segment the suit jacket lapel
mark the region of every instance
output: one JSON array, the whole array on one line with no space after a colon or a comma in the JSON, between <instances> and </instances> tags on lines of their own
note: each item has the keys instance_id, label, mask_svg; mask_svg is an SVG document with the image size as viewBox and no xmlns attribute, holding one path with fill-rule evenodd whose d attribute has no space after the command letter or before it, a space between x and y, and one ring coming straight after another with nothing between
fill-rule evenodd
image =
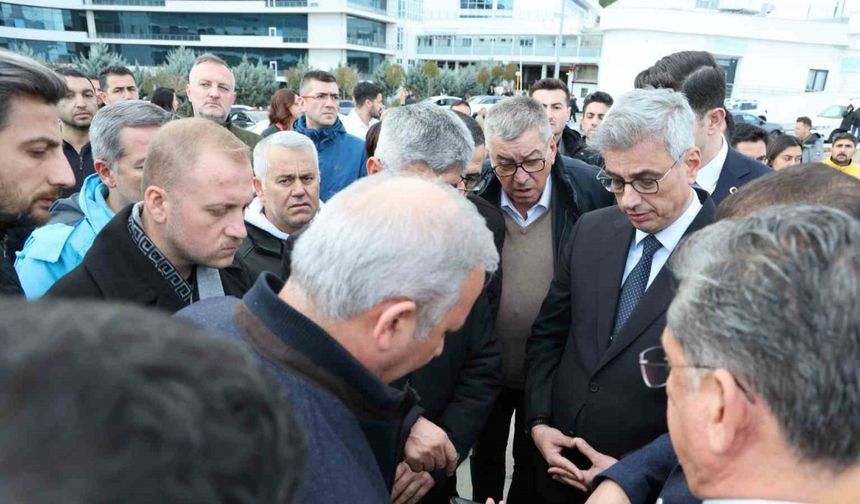
<instances>
[{"instance_id":1,"label":"suit jacket lapel","mask_svg":"<svg viewBox=\"0 0 860 504\"><path fill-rule=\"evenodd\" d=\"M620 333L614 338L609 347L601 357L598 364L593 372L596 372L610 361L634 341L658 318L668 309L674 294L673 278L665 264L646 291L643 297L630 316ZM716 208L711 198L706 198L701 209L696 217L684 233L684 237L696 231L713 222L716 212ZM621 285L612 283L616 292L614 297L616 305ZM708 194L702 190L696 190L700 200ZM625 258L627 249L625 248Z\"/></svg>"},{"instance_id":2,"label":"suit jacket lapel","mask_svg":"<svg viewBox=\"0 0 860 504\"><path fill-rule=\"evenodd\" d=\"M740 187L743 183L742 179L747 176L750 172L746 164L742 162L744 160L737 158L742 155L738 153L731 148L729 148L726 159L722 168L718 182L711 199L717 204L728 196L732 192L732 188L736 189Z\"/></svg>"},{"instance_id":3,"label":"suit jacket lapel","mask_svg":"<svg viewBox=\"0 0 860 504\"><path fill-rule=\"evenodd\" d=\"M613 328L622 278L626 263L630 243L633 238L635 231L623 213L619 211L619 217L604 240L602 248L605 252L599 264L598 278L598 294L597 333L596 341L595 356L599 358L609 344L609 340Z\"/></svg>"}]
</instances>

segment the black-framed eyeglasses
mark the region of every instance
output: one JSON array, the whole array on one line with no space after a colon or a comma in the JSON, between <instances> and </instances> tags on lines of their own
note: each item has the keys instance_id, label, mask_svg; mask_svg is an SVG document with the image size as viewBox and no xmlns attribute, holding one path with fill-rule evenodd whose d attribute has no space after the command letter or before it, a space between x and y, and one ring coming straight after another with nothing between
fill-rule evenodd
<instances>
[{"instance_id":1,"label":"black-framed eyeglasses","mask_svg":"<svg viewBox=\"0 0 860 504\"><path fill-rule=\"evenodd\" d=\"M673 366L669 364L663 346L654 346L646 349L640 353L639 360L640 369L645 385L650 388L662 388L666 386L670 373L672 368L686 368L713 370L718 369L714 366L698 365L677 365ZM750 403L755 404L755 399L748 387L741 383L739 379L732 373L734 381Z\"/></svg>"},{"instance_id":2,"label":"black-framed eyeglasses","mask_svg":"<svg viewBox=\"0 0 860 504\"><path fill-rule=\"evenodd\" d=\"M514 176L518 169L522 169L527 173L534 173L542 171L546 165L546 159L547 153L543 158L527 159L520 162L504 163L500 163L491 167L493 172L499 177L509 177Z\"/></svg>"},{"instance_id":3,"label":"black-framed eyeglasses","mask_svg":"<svg viewBox=\"0 0 860 504\"><path fill-rule=\"evenodd\" d=\"M457 187L459 190L465 194L480 194L487 187L492 176L492 169L485 169L480 172L464 175L460 177L460 181Z\"/></svg>"},{"instance_id":4,"label":"black-framed eyeglasses","mask_svg":"<svg viewBox=\"0 0 860 504\"><path fill-rule=\"evenodd\" d=\"M620 194L624 192L625 186L629 184L640 194L653 194L659 192L659 183L663 181L669 173L678 163L683 158L684 154L680 155L659 179L643 178L639 179L635 179L629 182L619 178L610 176L603 169L598 173L597 178L603 187L608 191L615 194Z\"/></svg>"},{"instance_id":5,"label":"black-framed eyeglasses","mask_svg":"<svg viewBox=\"0 0 860 504\"><path fill-rule=\"evenodd\" d=\"M318 93L314 95L302 95L302 98L309 99L320 100L324 101L327 100L331 100L337 103L339 103L340 98L340 94L330 93Z\"/></svg>"}]
</instances>

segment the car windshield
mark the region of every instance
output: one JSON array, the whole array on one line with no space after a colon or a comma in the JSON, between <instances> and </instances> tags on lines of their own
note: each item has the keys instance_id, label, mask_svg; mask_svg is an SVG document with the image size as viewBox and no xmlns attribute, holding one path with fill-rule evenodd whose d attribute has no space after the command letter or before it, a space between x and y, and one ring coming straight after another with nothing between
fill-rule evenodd
<instances>
[{"instance_id":1,"label":"car windshield","mask_svg":"<svg viewBox=\"0 0 860 504\"><path fill-rule=\"evenodd\" d=\"M834 105L827 108L819 114L820 117L831 118L841 118L846 109L845 106L838 105Z\"/></svg>"},{"instance_id":2,"label":"car windshield","mask_svg":"<svg viewBox=\"0 0 860 504\"><path fill-rule=\"evenodd\" d=\"M268 121L268 111L248 111L244 113L253 121L255 122Z\"/></svg>"}]
</instances>

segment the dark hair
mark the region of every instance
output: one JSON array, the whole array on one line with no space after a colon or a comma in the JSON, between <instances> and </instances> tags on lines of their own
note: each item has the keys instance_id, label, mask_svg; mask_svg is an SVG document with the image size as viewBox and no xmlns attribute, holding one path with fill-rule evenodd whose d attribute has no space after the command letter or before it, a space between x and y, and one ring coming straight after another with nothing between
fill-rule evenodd
<instances>
[{"instance_id":1,"label":"dark hair","mask_svg":"<svg viewBox=\"0 0 860 504\"><path fill-rule=\"evenodd\" d=\"M329 83L337 83L335 76L328 72L319 70L312 70L305 73L302 78L300 86L300 93L305 94L307 85L311 81L317 81Z\"/></svg>"},{"instance_id":2,"label":"dark hair","mask_svg":"<svg viewBox=\"0 0 860 504\"><path fill-rule=\"evenodd\" d=\"M273 94L270 105L269 112L269 121L272 125L280 123L287 130L291 130L293 122L297 119L290 111L290 107L295 104L298 93L289 89L280 89Z\"/></svg>"},{"instance_id":3,"label":"dark hair","mask_svg":"<svg viewBox=\"0 0 860 504\"><path fill-rule=\"evenodd\" d=\"M159 87L154 90L150 102L169 112L173 112L173 103L176 93L174 89L166 87Z\"/></svg>"},{"instance_id":4,"label":"dark hair","mask_svg":"<svg viewBox=\"0 0 860 504\"><path fill-rule=\"evenodd\" d=\"M755 142L762 141L767 147L769 138L768 133L763 129L754 125L746 123L739 123L734 128L730 143L732 147L736 147L737 144L741 142Z\"/></svg>"},{"instance_id":5,"label":"dark hair","mask_svg":"<svg viewBox=\"0 0 860 504\"><path fill-rule=\"evenodd\" d=\"M820 163L805 163L785 168L766 176L753 180L725 199L718 208L718 218L745 217L757 210L765 207L797 203L820 204L836 208L844 211L856 219L860 219L860 180Z\"/></svg>"},{"instance_id":6,"label":"dark hair","mask_svg":"<svg viewBox=\"0 0 860 504\"><path fill-rule=\"evenodd\" d=\"M811 128L812 126L812 122L810 118L806 116L801 116L796 119L796 122L802 123Z\"/></svg>"},{"instance_id":7,"label":"dark hair","mask_svg":"<svg viewBox=\"0 0 860 504\"><path fill-rule=\"evenodd\" d=\"M368 128L365 139L365 151L368 158L374 156L379 137L382 122L378 121L373 124Z\"/></svg>"},{"instance_id":8,"label":"dark hair","mask_svg":"<svg viewBox=\"0 0 860 504\"><path fill-rule=\"evenodd\" d=\"M383 93L382 88L372 82L366 81L361 81L353 89L353 94L355 105L355 107L363 107L365 100L369 100L373 101L379 95Z\"/></svg>"},{"instance_id":9,"label":"dark hair","mask_svg":"<svg viewBox=\"0 0 860 504\"><path fill-rule=\"evenodd\" d=\"M766 152L768 163L768 165L772 165L774 160L785 150L791 147L798 147L802 149L802 144L797 138L791 135L780 135L770 140Z\"/></svg>"},{"instance_id":10,"label":"dark hair","mask_svg":"<svg viewBox=\"0 0 860 504\"><path fill-rule=\"evenodd\" d=\"M481 145L485 145L485 138L483 130L475 119L468 115L458 111L453 111L465 124L468 128L474 142L475 148Z\"/></svg>"},{"instance_id":11,"label":"dark hair","mask_svg":"<svg viewBox=\"0 0 860 504\"><path fill-rule=\"evenodd\" d=\"M4 350L0 359L0 454L0 501L30 504L71 503L260 504L293 502L304 467L304 436L278 384L245 348L226 338L213 336L185 322L134 306L103 303L41 301L29 304L9 299L0 305L0 344Z\"/></svg>"},{"instance_id":12,"label":"dark hair","mask_svg":"<svg viewBox=\"0 0 860 504\"><path fill-rule=\"evenodd\" d=\"M559 79L553 78L544 78L533 83L528 90L528 96L532 97L534 93L539 90L562 90L565 94L566 98L565 103L566 108L570 106L570 94L566 84Z\"/></svg>"},{"instance_id":13,"label":"dark hair","mask_svg":"<svg viewBox=\"0 0 860 504\"><path fill-rule=\"evenodd\" d=\"M9 103L12 98L22 96L37 98L49 104L55 104L65 97L68 90L63 78L53 71L31 59L0 48L0 130L6 127Z\"/></svg>"},{"instance_id":14,"label":"dark hair","mask_svg":"<svg viewBox=\"0 0 860 504\"><path fill-rule=\"evenodd\" d=\"M847 132L843 132L833 136L831 145L840 140L850 140L856 147L857 143L857 140L852 134Z\"/></svg>"},{"instance_id":15,"label":"dark hair","mask_svg":"<svg viewBox=\"0 0 860 504\"><path fill-rule=\"evenodd\" d=\"M471 106L467 100L461 99L455 102L448 107L452 110L457 106L461 106L464 105L468 106L471 111Z\"/></svg>"},{"instance_id":16,"label":"dark hair","mask_svg":"<svg viewBox=\"0 0 860 504\"><path fill-rule=\"evenodd\" d=\"M55 70L56 73L64 77L73 77L77 78L90 79L86 75L79 70L75 68L71 67L60 67Z\"/></svg>"},{"instance_id":17,"label":"dark hair","mask_svg":"<svg viewBox=\"0 0 860 504\"><path fill-rule=\"evenodd\" d=\"M596 102L601 103L609 107L613 106L614 101L610 94L600 91L596 91L587 95L584 101L582 109L583 113L585 112L588 106L592 103Z\"/></svg>"},{"instance_id":18,"label":"dark hair","mask_svg":"<svg viewBox=\"0 0 860 504\"><path fill-rule=\"evenodd\" d=\"M716 108L724 108L726 89L725 74L710 53L703 51L681 51L662 58L651 67L639 73L636 77L634 82L635 88L668 88L685 94L691 107L697 115L701 116L709 110Z\"/></svg>"},{"instance_id":19,"label":"dark hair","mask_svg":"<svg viewBox=\"0 0 860 504\"><path fill-rule=\"evenodd\" d=\"M108 87L107 80L109 76L130 76L134 77L134 75L127 67L121 66L108 66L100 71L98 75L99 82L101 87L102 91L107 92Z\"/></svg>"}]
</instances>

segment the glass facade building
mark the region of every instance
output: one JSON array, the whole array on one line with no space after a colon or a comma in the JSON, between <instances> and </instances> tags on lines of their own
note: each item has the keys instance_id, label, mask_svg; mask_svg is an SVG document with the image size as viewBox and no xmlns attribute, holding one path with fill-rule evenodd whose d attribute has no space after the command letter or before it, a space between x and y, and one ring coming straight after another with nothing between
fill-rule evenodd
<instances>
[{"instance_id":1,"label":"glass facade building","mask_svg":"<svg viewBox=\"0 0 860 504\"><path fill-rule=\"evenodd\" d=\"M377 66L381 64L384 59L384 55L380 54L360 51L347 51L347 66L355 67L360 72L368 76Z\"/></svg>"},{"instance_id":2,"label":"glass facade building","mask_svg":"<svg viewBox=\"0 0 860 504\"><path fill-rule=\"evenodd\" d=\"M286 69L297 65L300 59L307 60L307 50L297 49L240 48L230 47L196 47L192 47L197 53L208 52L216 54L223 59L231 66L239 65L243 56L247 56L253 64L259 60L266 66L271 61L276 61L279 69ZM172 46L161 46L137 44L111 44L110 47L112 51L123 56L126 60L135 64L150 66L164 64L168 53L176 47Z\"/></svg>"},{"instance_id":3,"label":"glass facade building","mask_svg":"<svg viewBox=\"0 0 860 504\"><path fill-rule=\"evenodd\" d=\"M76 10L40 7L13 4L5 2L0 2L0 26L34 29L61 31L78 31L87 32L86 11Z\"/></svg>"},{"instance_id":4,"label":"glass facade building","mask_svg":"<svg viewBox=\"0 0 860 504\"><path fill-rule=\"evenodd\" d=\"M347 16L347 43L366 46L383 48L386 47L386 27L385 23L355 16Z\"/></svg>"},{"instance_id":5,"label":"glass facade building","mask_svg":"<svg viewBox=\"0 0 860 504\"><path fill-rule=\"evenodd\" d=\"M307 42L307 14L238 14L139 12L95 11L94 15L97 34L102 37L111 38L126 38L176 40L199 40L201 35L278 36L289 42Z\"/></svg>"}]
</instances>

